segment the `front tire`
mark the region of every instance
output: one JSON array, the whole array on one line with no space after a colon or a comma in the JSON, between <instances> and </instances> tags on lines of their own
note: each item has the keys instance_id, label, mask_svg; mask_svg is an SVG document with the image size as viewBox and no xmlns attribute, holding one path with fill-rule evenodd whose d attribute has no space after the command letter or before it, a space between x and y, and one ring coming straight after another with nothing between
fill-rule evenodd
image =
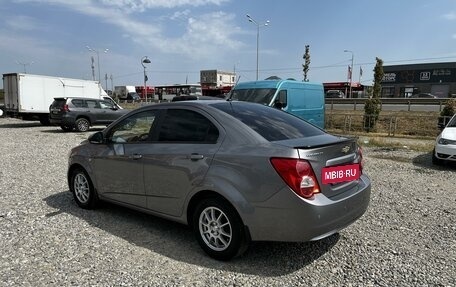
<instances>
[{"instance_id":1,"label":"front tire","mask_svg":"<svg viewBox=\"0 0 456 287\"><path fill-rule=\"evenodd\" d=\"M90 178L86 172L82 168L78 168L73 170L70 176L70 189L78 206L85 209L92 209L96 207L98 201L98 197L95 190L92 182Z\"/></svg>"},{"instance_id":2,"label":"front tire","mask_svg":"<svg viewBox=\"0 0 456 287\"><path fill-rule=\"evenodd\" d=\"M90 122L85 118L80 118L76 120L75 124L76 126L76 130L80 132L85 132L89 130L90 126Z\"/></svg>"},{"instance_id":3,"label":"front tire","mask_svg":"<svg viewBox=\"0 0 456 287\"><path fill-rule=\"evenodd\" d=\"M224 200L216 198L205 198L197 206L193 215L193 230L198 242L204 251L212 258L225 261L241 255L248 248L248 242L242 221L235 209L229 203Z\"/></svg>"}]
</instances>

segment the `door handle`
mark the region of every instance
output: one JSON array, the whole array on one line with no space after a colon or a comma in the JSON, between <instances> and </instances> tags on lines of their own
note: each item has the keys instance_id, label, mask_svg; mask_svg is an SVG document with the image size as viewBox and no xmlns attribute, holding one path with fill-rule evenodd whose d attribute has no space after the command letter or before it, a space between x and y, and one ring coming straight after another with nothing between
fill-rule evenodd
<instances>
[{"instance_id":1,"label":"door handle","mask_svg":"<svg viewBox=\"0 0 456 287\"><path fill-rule=\"evenodd\" d=\"M142 158L142 155L140 154L134 154L129 157L132 159L137 160Z\"/></svg>"},{"instance_id":2,"label":"door handle","mask_svg":"<svg viewBox=\"0 0 456 287\"><path fill-rule=\"evenodd\" d=\"M200 160L204 158L204 155L199 154L195 153L193 153L189 156L190 160L195 161Z\"/></svg>"}]
</instances>

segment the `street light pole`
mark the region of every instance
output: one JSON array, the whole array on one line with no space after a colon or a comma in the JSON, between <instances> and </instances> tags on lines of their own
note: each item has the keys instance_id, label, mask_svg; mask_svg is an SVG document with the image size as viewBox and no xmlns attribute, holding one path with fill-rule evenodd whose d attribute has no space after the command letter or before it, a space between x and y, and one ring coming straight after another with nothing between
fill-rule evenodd
<instances>
[{"instance_id":1,"label":"street light pole","mask_svg":"<svg viewBox=\"0 0 456 287\"><path fill-rule=\"evenodd\" d=\"M149 60L147 56L145 56L141 59L141 63L143 67L144 73L144 91L143 89L144 96L146 103L148 100L147 90L147 86L146 84L148 79L147 76L146 72L146 68L145 64L149 64L151 63L150 58Z\"/></svg>"},{"instance_id":2,"label":"street light pole","mask_svg":"<svg viewBox=\"0 0 456 287\"><path fill-rule=\"evenodd\" d=\"M352 97L352 84L353 72L354 56L354 52L349 50L344 50L344 52L348 52L351 53L351 60L350 77L350 82L349 93L351 99Z\"/></svg>"},{"instance_id":3,"label":"street light pole","mask_svg":"<svg viewBox=\"0 0 456 287\"><path fill-rule=\"evenodd\" d=\"M258 80L259 74L259 37L260 27L267 26L268 26L270 21L268 20L264 23L260 23L256 21L248 14L246 16L248 19L248 21L256 25L257 27L256 47L256 80Z\"/></svg>"},{"instance_id":4,"label":"street light pole","mask_svg":"<svg viewBox=\"0 0 456 287\"><path fill-rule=\"evenodd\" d=\"M100 65L99 50L94 49L88 46L86 46L87 49L92 52L95 52L97 56L98 73L98 80L101 86L101 78ZM110 50L108 49L104 49L103 52L106 53Z\"/></svg>"}]
</instances>

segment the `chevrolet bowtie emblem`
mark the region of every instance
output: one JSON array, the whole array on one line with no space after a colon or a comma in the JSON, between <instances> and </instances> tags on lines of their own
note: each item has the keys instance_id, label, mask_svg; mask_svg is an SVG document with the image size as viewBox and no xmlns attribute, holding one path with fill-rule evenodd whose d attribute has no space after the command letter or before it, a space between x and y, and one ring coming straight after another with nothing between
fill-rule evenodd
<instances>
[{"instance_id":1,"label":"chevrolet bowtie emblem","mask_svg":"<svg viewBox=\"0 0 456 287\"><path fill-rule=\"evenodd\" d=\"M344 153L346 153L350 150L350 146L346 146L344 147L343 147L341 151Z\"/></svg>"}]
</instances>

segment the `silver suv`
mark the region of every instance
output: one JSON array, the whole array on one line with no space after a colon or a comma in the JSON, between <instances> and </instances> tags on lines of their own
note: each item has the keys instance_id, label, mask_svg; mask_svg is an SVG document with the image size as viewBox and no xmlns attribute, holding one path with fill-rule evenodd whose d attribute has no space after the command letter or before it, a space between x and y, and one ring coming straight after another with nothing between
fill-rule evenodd
<instances>
[{"instance_id":1,"label":"silver suv","mask_svg":"<svg viewBox=\"0 0 456 287\"><path fill-rule=\"evenodd\" d=\"M49 119L51 124L60 126L65 131L71 131L75 129L80 132L84 132L94 125L107 125L123 115L129 112L129 110L121 109L114 103L111 101L101 99L89 98L76 98L62 97L60 98L54 98L54 100L50 107Z\"/></svg>"}]
</instances>

